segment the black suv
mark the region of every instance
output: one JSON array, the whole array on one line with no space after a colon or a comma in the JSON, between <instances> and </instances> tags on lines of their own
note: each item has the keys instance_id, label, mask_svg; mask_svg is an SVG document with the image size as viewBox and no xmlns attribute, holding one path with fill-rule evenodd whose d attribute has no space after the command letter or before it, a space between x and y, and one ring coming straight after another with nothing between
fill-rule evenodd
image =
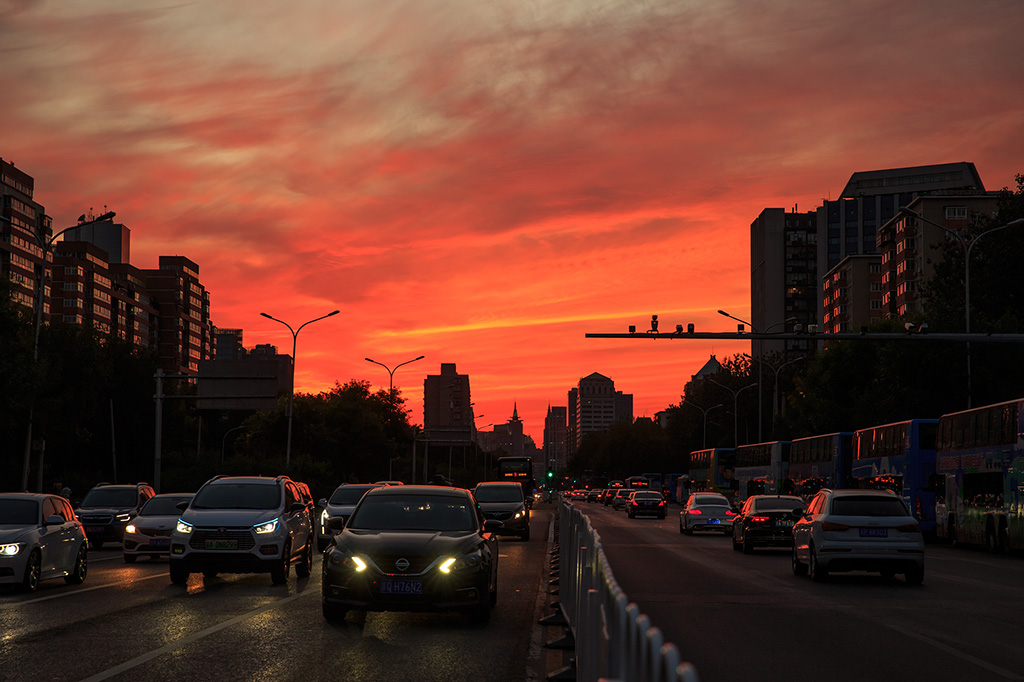
<instances>
[{"instance_id":1,"label":"black suv","mask_svg":"<svg viewBox=\"0 0 1024 682\"><path fill-rule=\"evenodd\" d=\"M91 547L98 550L105 542L122 542L124 531L130 520L137 515L143 504L156 494L153 487L146 483L141 482L136 484L122 484L100 483L93 487L85 496L75 512L84 527Z\"/></svg>"},{"instance_id":2,"label":"black suv","mask_svg":"<svg viewBox=\"0 0 1024 682\"><path fill-rule=\"evenodd\" d=\"M291 564L296 564L296 574L302 578L310 576L314 541L310 508L301 486L286 476L270 477L218 476L205 483L183 510L171 537L169 574L172 584L185 585L191 572L200 572L209 579L219 572L236 573L270 573L273 584L286 584Z\"/></svg>"}]
</instances>

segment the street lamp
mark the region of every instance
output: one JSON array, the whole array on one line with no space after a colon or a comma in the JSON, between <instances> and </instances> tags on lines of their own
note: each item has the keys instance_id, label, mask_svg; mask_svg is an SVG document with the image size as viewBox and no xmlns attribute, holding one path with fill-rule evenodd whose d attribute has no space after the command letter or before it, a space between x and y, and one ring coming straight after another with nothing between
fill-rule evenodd
<instances>
[{"instance_id":1,"label":"street lamp","mask_svg":"<svg viewBox=\"0 0 1024 682\"><path fill-rule=\"evenodd\" d=\"M738 446L738 396L742 391L760 385L757 383L750 384L739 389L735 390L718 382L713 379L708 380L729 391L734 396L734 447Z\"/></svg>"},{"instance_id":2,"label":"street lamp","mask_svg":"<svg viewBox=\"0 0 1024 682\"><path fill-rule=\"evenodd\" d=\"M37 293L35 297L35 323L33 353L33 362L38 363L38 351L42 318L43 300L48 258L50 249L57 238L67 232L88 224L105 221L113 218L117 214L111 210L94 218L63 229L55 233L47 239L35 231L28 231L36 241L42 250L42 257L40 275L37 279ZM28 490L28 476L30 465L32 436L34 421L34 397L31 398L23 465L22 485L20 490Z\"/></svg>"},{"instance_id":3,"label":"street lamp","mask_svg":"<svg viewBox=\"0 0 1024 682\"><path fill-rule=\"evenodd\" d=\"M293 406L293 402L295 390L295 370L297 343L297 337L302 328L312 323L338 314L341 310L334 310L326 315L313 319L302 324L297 329L293 329L288 323L274 317L262 311L260 315L274 321L282 324L287 327L292 334L293 338L293 347L291 367L291 388L289 398L287 420L288 418L286 453L286 467L290 465L291 444L292 438Z\"/></svg>"},{"instance_id":4,"label":"street lamp","mask_svg":"<svg viewBox=\"0 0 1024 682\"><path fill-rule=\"evenodd\" d=\"M702 449L706 449L707 416L710 411L724 406L722 403L705 409L691 402L688 402L684 400L682 404L697 408L703 413L703 428Z\"/></svg>"},{"instance_id":5,"label":"street lamp","mask_svg":"<svg viewBox=\"0 0 1024 682\"><path fill-rule=\"evenodd\" d=\"M380 362L374 360L368 357L364 358L367 362L379 365L385 368L389 374L389 396L393 391L393 379L394 373L399 367L419 360L425 358L424 354L413 359L403 362L397 365L392 369Z\"/></svg>"},{"instance_id":6,"label":"street lamp","mask_svg":"<svg viewBox=\"0 0 1024 682\"><path fill-rule=\"evenodd\" d=\"M771 325L761 332L750 323L734 316L723 310L717 310L719 314L746 325L756 334L767 334L772 328L798 320L795 316L787 318L783 321ZM759 386L758 393L758 442L763 442L762 433L762 417L763 413L762 404L762 391ZM763 355L763 341L758 344L758 358L761 359ZM762 385L762 379L761 364L759 364L758 386Z\"/></svg>"},{"instance_id":7,"label":"street lamp","mask_svg":"<svg viewBox=\"0 0 1024 682\"><path fill-rule=\"evenodd\" d=\"M233 432L243 429L244 425L232 428L225 432L224 436L222 438L222 454L221 463L223 464L225 458L226 440L228 435Z\"/></svg>"},{"instance_id":8,"label":"street lamp","mask_svg":"<svg viewBox=\"0 0 1024 682\"><path fill-rule=\"evenodd\" d=\"M922 215L905 207L901 207L900 212L941 229L955 238L964 251L965 333L970 335L970 287L969 283L970 273L969 266L971 250L980 238L990 233L1011 227L1024 225L1024 218L1017 219L1003 225L987 229L975 235L969 239L964 235L965 229L954 230L926 218ZM969 339L966 343L967 400L967 407L971 408L971 365L970 342Z\"/></svg>"},{"instance_id":9,"label":"street lamp","mask_svg":"<svg viewBox=\"0 0 1024 682\"><path fill-rule=\"evenodd\" d=\"M773 419L778 415L778 406L779 402L778 397L778 378L780 370L787 365L797 362L805 360L805 358L801 356L783 363L777 366L772 365L761 358L754 358L748 355L751 359L755 359L760 363L766 364L774 372L773 411Z\"/></svg>"}]
</instances>

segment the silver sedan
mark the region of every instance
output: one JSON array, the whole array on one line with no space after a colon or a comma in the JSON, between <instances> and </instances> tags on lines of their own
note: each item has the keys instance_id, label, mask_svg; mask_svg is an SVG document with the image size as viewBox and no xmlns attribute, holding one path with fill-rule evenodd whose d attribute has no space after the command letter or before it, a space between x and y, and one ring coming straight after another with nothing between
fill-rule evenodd
<instances>
[{"instance_id":1,"label":"silver sedan","mask_svg":"<svg viewBox=\"0 0 1024 682\"><path fill-rule=\"evenodd\" d=\"M680 533L691 535L696 531L710 531L721 532L728 536L732 533L733 522L737 514L732 509L728 500L724 495L717 493L701 493L692 494L678 517Z\"/></svg>"}]
</instances>

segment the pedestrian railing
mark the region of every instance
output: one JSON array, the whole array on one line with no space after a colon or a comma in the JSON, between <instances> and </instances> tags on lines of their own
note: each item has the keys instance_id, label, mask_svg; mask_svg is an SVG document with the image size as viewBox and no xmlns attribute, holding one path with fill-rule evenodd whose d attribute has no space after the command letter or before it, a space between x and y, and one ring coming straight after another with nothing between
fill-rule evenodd
<instances>
[{"instance_id":1,"label":"pedestrian railing","mask_svg":"<svg viewBox=\"0 0 1024 682\"><path fill-rule=\"evenodd\" d=\"M600 538L587 517L571 504L561 500L558 505L558 606L574 641L575 679L579 682L596 682L600 680L623 682L700 682L696 670L690 663L681 662L678 650L674 644L665 642L662 634L627 596L618 585L601 546Z\"/></svg>"}]
</instances>

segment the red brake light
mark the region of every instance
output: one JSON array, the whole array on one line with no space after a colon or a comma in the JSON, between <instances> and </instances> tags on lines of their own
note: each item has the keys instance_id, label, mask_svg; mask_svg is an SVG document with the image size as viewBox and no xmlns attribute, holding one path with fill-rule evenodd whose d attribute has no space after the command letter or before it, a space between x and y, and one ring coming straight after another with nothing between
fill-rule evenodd
<instances>
[{"instance_id":1,"label":"red brake light","mask_svg":"<svg viewBox=\"0 0 1024 682\"><path fill-rule=\"evenodd\" d=\"M659 502L659 507L661 506L665 506L666 502L663 500Z\"/></svg>"},{"instance_id":2,"label":"red brake light","mask_svg":"<svg viewBox=\"0 0 1024 682\"><path fill-rule=\"evenodd\" d=\"M726 516L736 516L739 514L736 512L731 510L727 510L726 512Z\"/></svg>"},{"instance_id":3,"label":"red brake light","mask_svg":"<svg viewBox=\"0 0 1024 682\"><path fill-rule=\"evenodd\" d=\"M699 509L691 509L687 511L688 514L695 515L701 515L702 511Z\"/></svg>"},{"instance_id":4,"label":"red brake light","mask_svg":"<svg viewBox=\"0 0 1024 682\"><path fill-rule=\"evenodd\" d=\"M765 523L769 521L770 517L766 516L751 516L750 521L756 523Z\"/></svg>"},{"instance_id":5,"label":"red brake light","mask_svg":"<svg viewBox=\"0 0 1024 682\"><path fill-rule=\"evenodd\" d=\"M821 531L845 531L850 529L849 525L832 522L824 521L821 525Z\"/></svg>"},{"instance_id":6,"label":"red brake light","mask_svg":"<svg viewBox=\"0 0 1024 682\"><path fill-rule=\"evenodd\" d=\"M920 525L917 523L910 523L908 524L904 524L896 527L896 530L903 532L908 532L912 533L916 532L920 532Z\"/></svg>"}]
</instances>

